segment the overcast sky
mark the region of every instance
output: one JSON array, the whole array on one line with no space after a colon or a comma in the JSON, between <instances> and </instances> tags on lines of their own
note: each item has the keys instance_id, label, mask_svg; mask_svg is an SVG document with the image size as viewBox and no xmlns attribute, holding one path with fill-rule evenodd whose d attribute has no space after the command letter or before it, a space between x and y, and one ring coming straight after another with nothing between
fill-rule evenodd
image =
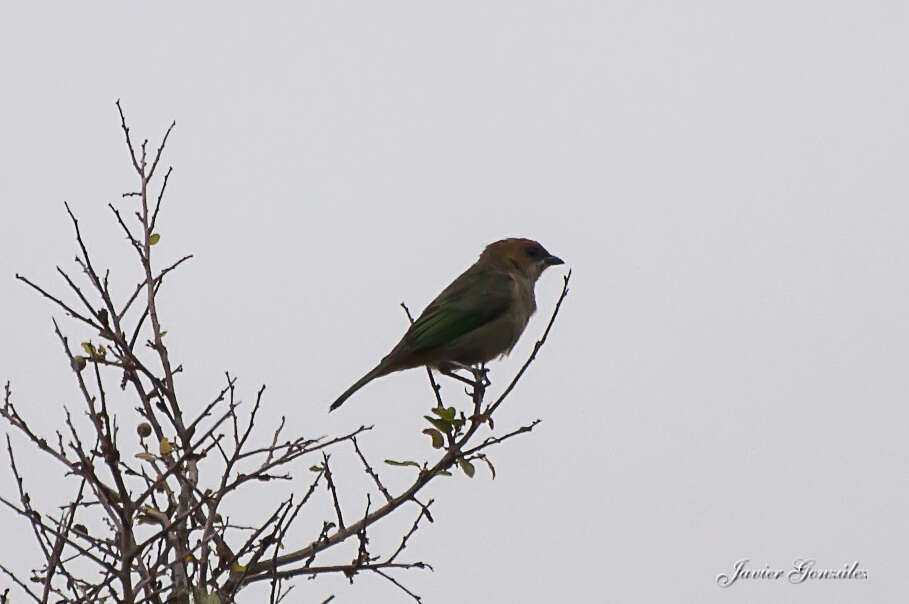
<instances>
[{"instance_id":1,"label":"overcast sky","mask_svg":"<svg viewBox=\"0 0 909 604\"><path fill-rule=\"evenodd\" d=\"M0 379L10 379L19 405L45 434L60 426L62 404L79 407L76 387L51 330L51 307L12 279L16 270L63 291L54 266L70 267L76 250L62 202L68 199L119 288L135 282L135 261L104 206L135 187L113 103L120 97L136 135L157 139L172 119L178 121L166 157L175 168L160 225L159 262L196 254L161 292L171 354L185 366L178 385L187 409L198 409L221 385L225 369L238 376L245 398L267 383L265 430L283 413L291 431L312 436L375 423L363 444L374 459L431 457L422 417L433 401L421 370L376 380L329 417L326 405L387 352L407 326L399 302L419 311L491 241L514 235L535 238L568 263L547 272L536 287L540 311L510 358L492 365L492 395L499 393L539 336L569 266L573 287L549 342L495 421L499 431L542 417L539 429L492 452L498 474L433 482L436 522L418 531L405 553L434 564L436 572L407 572L401 579L429 603L496 602L882 603L904 601L909 592L905 568L909 526L907 359L909 355L909 182L909 43L905 2L775 1L423 2L173 3L17 3L0 18L3 85L0 199ZM790 568L795 558L811 558L827 569L858 561L868 580L739 583L722 590L715 579L745 557L756 567ZM290 598L302 602L407 602L406 596L378 577L360 576L352 587L340 576L300 582ZM25 523L3 511L0 559L22 572L40 556ZM50 507L63 501L61 481L16 438L36 498ZM304 491L308 464L301 463L295 485L274 485L272 495L236 499L233 514L261 514L284 493ZM361 509L357 469L338 457L348 505ZM372 536L376 551L393 549L409 511ZM299 544L311 541L323 517L314 515L299 527ZM381 475L400 489L409 472L382 466ZM132 426L131 401L123 397L121 422ZM0 494L14 494L12 476L0 477ZM459 387L444 381L444 391L455 401ZM250 590L239 601L262 601Z\"/></svg>"}]
</instances>

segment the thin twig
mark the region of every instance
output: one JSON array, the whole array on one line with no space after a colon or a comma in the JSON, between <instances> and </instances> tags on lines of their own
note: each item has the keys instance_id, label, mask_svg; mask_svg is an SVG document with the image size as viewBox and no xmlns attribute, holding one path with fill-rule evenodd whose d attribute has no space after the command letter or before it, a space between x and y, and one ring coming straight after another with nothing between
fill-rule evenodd
<instances>
[{"instance_id":1,"label":"thin twig","mask_svg":"<svg viewBox=\"0 0 909 604\"><path fill-rule=\"evenodd\" d=\"M438 404L440 408L444 407L440 392L441 386L437 383L429 366L426 366L425 369L432 389ZM403 309L411 325L414 323L414 319L405 303L402 301L400 305Z\"/></svg>"}]
</instances>

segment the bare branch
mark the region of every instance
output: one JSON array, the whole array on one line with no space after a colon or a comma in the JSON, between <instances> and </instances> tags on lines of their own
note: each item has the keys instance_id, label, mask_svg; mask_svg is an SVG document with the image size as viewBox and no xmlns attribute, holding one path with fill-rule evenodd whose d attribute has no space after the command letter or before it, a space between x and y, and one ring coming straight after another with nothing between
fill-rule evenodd
<instances>
[{"instance_id":1,"label":"bare branch","mask_svg":"<svg viewBox=\"0 0 909 604\"><path fill-rule=\"evenodd\" d=\"M322 454L323 460L323 466L327 484L327 487L331 494L338 521L338 524L341 530L346 529L338 499L337 490L332 478L332 474L329 465L328 456L323 450Z\"/></svg>"},{"instance_id":2,"label":"bare branch","mask_svg":"<svg viewBox=\"0 0 909 604\"><path fill-rule=\"evenodd\" d=\"M15 574L2 564L0 564L0 571L2 571L17 585L28 595L33 599L40 604L43 601L35 593L31 591L27 584L18 579ZM5 599L5 593L4 596Z\"/></svg>"},{"instance_id":3,"label":"bare branch","mask_svg":"<svg viewBox=\"0 0 909 604\"><path fill-rule=\"evenodd\" d=\"M504 400L511 392L517 383L530 365L535 359L537 354L544 344L547 339L564 300L569 292L568 286L572 273L570 269L569 271L563 278L563 289L557 301L548 323L541 338L535 344L530 355L503 393L499 396L495 402L486 409L485 414L489 415L498 408Z\"/></svg>"},{"instance_id":4,"label":"bare branch","mask_svg":"<svg viewBox=\"0 0 909 604\"><path fill-rule=\"evenodd\" d=\"M428 365L425 369L427 373L428 379L439 407L444 407L444 404L442 400L440 391L441 387L436 381L433 375L431 368ZM411 325L414 323L414 319L411 314L409 309L403 301L402 301L400 305L403 309Z\"/></svg>"},{"instance_id":5,"label":"bare branch","mask_svg":"<svg viewBox=\"0 0 909 604\"><path fill-rule=\"evenodd\" d=\"M444 406L437 377L426 369L436 404L428 433L438 451L433 462L397 462L417 467L410 485L395 493L383 482L357 438L374 427L364 425L336 436L285 435L289 424L284 416L269 432L255 431L265 402L265 385L257 389L252 405L244 404L232 375L204 401L188 401L177 393L174 377L184 370L166 346L161 297L164 278L193 256L184 255L161 270L153 261L157 222L173 167L151 186L175 123L170 124L153 154L146 139L136 146L118 99L119 122L138 184L122 197L129 210L108 205L135 254L139 275L130 275L124 303L113 303L111 271L97 269L75 213L64 203L79 248L75 260L90 285L58 267L69 294L59 298L17 273L17 278L97 335L82 343L85 354L71 348L62 323L52 322L80 398L78 410L64 405L60 428L50 442L35 432L16 407L7 381L0 416L25 437L25 444L54 458L62 475L76 477L80 488L50 514L38 512L28 494L7 434L9 461L19 494L18 504L0 497L0 503L29 523L44 560L24 581L0 564L0 568L36 602L61 601L189 604L207 594L217 594L221 602L231 602L243 585L270 580L270 602L283 602L294 587L290 579L339 572L350 580L374 572L416 601L422 600L399 581L399 573L411 569L433 569L423 561L402 562L403 553L425 519L431 523L433 498L422 504L417 495L437 476L458 471L474 476L473 461L485 461L496 476L486 449L534 429L540 420L480 441L480 429L494 429L492 414L516 386L546 340L567 293L570 271L545 330L521 369L494 403L486 403L486 367L469 368L473 379L455 374L467 386L464 410ZM305 456L314 475L301 499L295 493L270 494L274 508L249 521L247 509L235 510L237 521L227 514L231 496L253 483L257 489L290 484L295 463ZM335 449L346 453L347 440L383 500L375 506L371 484L364 488L365 508L352 515ZM373 527L412 501L419 509L410 527L389 543L379 544ZM308 517L303 508L323 496L336 518ZM356 544L355 558L348 564L324 563L345 548ZM297 550L281 555L288 535L306 535ZM111 387L110 378L118 381L122 395ZM407 319L414 323L408 307L402 303ZM42 585L39 594L28 582Z\"/></svg>"},{"instance_id":6,"label":"bare branch","mask_svg":"<svg viewBox=\"0 0 909 604\"><path fill-rule=\"evenodd\" d=\"M355 450L359 458L363 464L366 472L370 475L380 491L387 501L391 501L393 498L388 490L381 481L377 473L368 462L359 447L356 437L352 437L352 442Z\"/></svg>"}]
</instances>

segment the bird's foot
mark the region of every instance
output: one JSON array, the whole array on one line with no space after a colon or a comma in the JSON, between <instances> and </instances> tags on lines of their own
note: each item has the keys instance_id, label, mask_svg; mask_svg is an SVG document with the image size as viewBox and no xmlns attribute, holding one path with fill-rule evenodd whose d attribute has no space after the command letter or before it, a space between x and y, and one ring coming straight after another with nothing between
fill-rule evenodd
<instances>
[{"instance_id":1,"label":"bird's foot","mask_svg":"<svg viewBox=\"0 0 909 604\"><path fill-rule=\"evenodd\" d=\"M486 365L482 364L472 368L472 372L476 381L480 383L485 387L491 386L491 382L488 376L489 370L484 366Z\"/></svg>"},{"instance_id":2,"label":"bird's foot","mask_svg":"<svg viewBox=\"0 0 909 604\"><path fill-rule=\"evenodd\" d=\"M468 368L472 374L476 383L481 384L484 388L490 386L491 382L488 376L489 370L485 365L485 363L480 363L480 364L472 366Z\"/></svg>"}]
</instances>

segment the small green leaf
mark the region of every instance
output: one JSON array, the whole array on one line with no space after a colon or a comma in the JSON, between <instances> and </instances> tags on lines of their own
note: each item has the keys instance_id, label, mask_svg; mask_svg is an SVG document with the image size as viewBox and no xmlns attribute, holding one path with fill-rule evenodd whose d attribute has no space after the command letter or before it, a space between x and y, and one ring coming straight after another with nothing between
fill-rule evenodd
<instances>
[{"instance_id":1,"label":"small green leaf","mask_svg":"<svg viewBox=\"0 0 909 604\"><path fill-rule=\"evenodd\" d=\"M421 432L430 436L432 440L432 444L433 448L437 449L441 449L444 445L444 439L442 433L435 429L431 428L426 428Z\"/></svg>"},{"instance_id":2,"label":"small green leaf","mask_svg":"<svg viewBox=\"0 0 909 604\"><path fill-rule=\"evenodd\" d=\"M419 468L421 466L417 462L409 460L403 461L399 461L388 459L384 459L385 463L390 465L397 466L411 466Z\"/></svg>"},{"instance_id":3,"label":"small green leaf","mask_svg":"<svg viewBox=\"0 0 909 604\"><path fill-rule=\"evenodd\" d=\"M452 407L445 408L440 406L432 409L432 412L440 417L444 420L450 422L454 420L456 413L456 409Z\"/></svg>"},{"instance_id":4,"label":"small green leaf","mask_svg":"<svg viewBox=\"0 0 909 604\"><path fill-rule=\"evenodd\" d=\"M137 520L139 524L164 524L166 519L167 515L155 507L150 505L143 505L137 516Z\"/></svg>"},{"instance_id":5,"label":"small green leaf","mask_svg":"<svg viewBox=\"0 0 909 604\"><path fill-rule=\"evenodd\" d=\"M154 233L150 235L149 240L150 245L154 245L158 243L160 239L160 234L156 233Z\"/></svg>"},{"instance_id":6,"label":"small green leaf","mask_svg":"<svg viewBox=\"0 0 909 604\"><path fill-rule=\"evenodd\" d=\"M160 440L159 447L160 455L165 456L169 455L173 449L173 447L169 440L165 437Z\"/></svg>"},{"instance_id":7,"label":"small green leaf","mask_svg":"<svg viewBox=\"0 0 909 604\"><path fill-rule=\"evenodd\" d=\"M446 433L450 431L451 427L451 423L442 419L435 418L428 416L424 416L426 420L439 430Z\"/></svg>"},{"instance_id":8,"label":"small green leaf","mask_svg":"<svg viewBox=\"0 0 909 604\"><path fill-rule=\"evenodd\" d=\"M469 461L463 458L459 459L459 464L462 470L467 476L472 478L475 473L475 468L473 464Z\"/></svg>"},{"instance_id":9,"label":"small green leaf","mask_svg":"<svg viewBox=\"0 0 909 604\"><path fill-rule=\"evenodd\" d=\"M97 349L89 342L82 342L81 345L83 349L88 355L92 360L104 360L106 354L106 350L103 345L99 345Z\"/></svg>"},{"instance_id":10,"label":"small green leaf","mask_svg":"<svg viewBox=\"0 0 909 604\"><path fill-rule=\"evenodd\" d=\"M452 476L451 472L447 470L439 470L435 473L438 475L445 476Z\"/></svg>"},{"instance_id":11,"label":"small green leaf","mask_svg":"<svg viewBox=\"0 0 909 604\"><path fill-rule=\"evenodd\" d=\"M323 467L320 465L314 465L309 468L310 471L318 473L319 472L323 471Z\"/></svg>"},{"instance_id":12,"label":"small green leaf","mask_svg":"<svg viewBox=\"0 0 909 604\"><path fill-rule=\"evenodd\" d=\"M135 455L136 458L147 461L151 462L156 461L156 457L152 454L147 452L140 452Z\"/></svg>"},{"instance_id":13,"label":"small green leaf","mask_svg":"<svg viewBox=\"0 0 909 604\"><path fill-rule=\"evenodd\" d=\"M86 359L81 356L74 356L72 362L72 368L77 372L81 372L86 366Z\"/></svg>"}]
</instances>

